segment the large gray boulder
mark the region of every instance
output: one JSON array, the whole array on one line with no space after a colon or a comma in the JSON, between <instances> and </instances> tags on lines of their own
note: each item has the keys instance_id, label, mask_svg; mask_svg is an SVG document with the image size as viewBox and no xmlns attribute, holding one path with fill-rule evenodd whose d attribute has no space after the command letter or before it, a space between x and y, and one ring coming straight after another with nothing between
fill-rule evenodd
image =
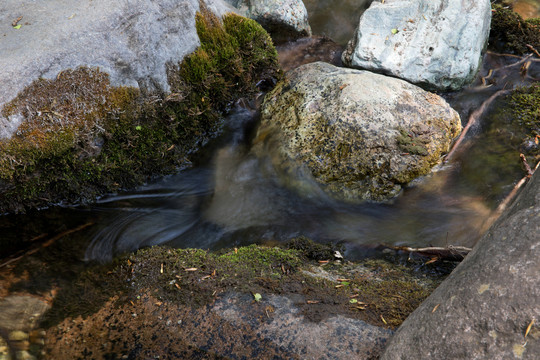
<instances>
[{"instance_id":1,"label":"large gray boulder","mask_svg":"<svg viewBox=\"0 0 540 360\"><path fill-rule=\"evenodd\" d=\"M269 32L275 42L279 43L303 37L307 37L311 35L311 29L308 20L308 15L307 10L302 0L226 0L232 5L238 9L242 15L250 18L256 21L263 26L263 28Z\"/></svg>"},{"instance_id":2,"label":"large gray boulder","mask_svg":"<svg viewBox=\"0 0 540 360\"><path fill-rule=\"evenodd\" d=\"M287 80L280 82L272 92L267 95L262 106L262 119L254 147L256 154L270 154L274 166L293 187L305 188L310 192L320 186L333 197L343 200L384 200L397 196L403 185L418 177L428 173L448 149L452 140L461 130L460 116L440 97L402 80L360 70L341 68L322 62L317 62L302 66L288 73Z\"/></svg>"},{"instance_id":3,"label":"large gray boulder","mask_svg":"<svg viewBox=\"0 0 540 360\"><path fill-rule=\"evenodd\" d=\"M540 352L540 226L540 171L536 172L510 209L494 224L466 258L420 307L408 317L392 339L382 359L387 360L404 359L538 359Z\"/></svg>"},{"instance_id":4,"label":"large gray boulder","mask_svg":"<svg viewBox=\"0 0 540 360\"><path fill-rule=\"evenodd\" d=\"M348 48L343 54L342 61L348 66L380 72L401 78L429 89L442 90L457 90L472 81L479 67L481 55L489 35L491 16L490 0L466 0L460 1L438 0L387 0L383 2L374 1L361 17L355 36L348 44Z\"/></svg>"},{"instance_id":5,"label":"large gray boulder","mask_svg":"<svg viewBox=\"0 0 540 360\"><path fill-rule=\"evenodd\" d=\"M112 85L126 85L148 90L168 91L166 64L170 62L178 62L197 47L199 42L195 27L195 14L199 7L199 0L134 0L128 1L90 0L71 1L65 0L33 1L29 0L1 0L0 8L0 109L33 81L41 77L52 78L63 70L80 66L97 67L110 75ZM8 120L0 115L0 138L10 137L24 117L11 116ZM205 2L210 10L220 15L233 9L221 0L210 0ZM19 29L14 28L11 23L21 16Z\"/></svg>"}]
</instances>

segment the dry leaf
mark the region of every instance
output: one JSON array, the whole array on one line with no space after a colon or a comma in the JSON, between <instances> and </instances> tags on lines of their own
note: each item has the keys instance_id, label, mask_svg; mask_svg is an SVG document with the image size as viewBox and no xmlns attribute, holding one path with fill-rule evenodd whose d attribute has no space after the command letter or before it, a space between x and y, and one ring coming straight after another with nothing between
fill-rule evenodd
<instances>
[{"instance_id":1,"label":"dry leaf","mask_svg":"<svg viewBox=\"0 0 540 360\"><path fill-rule=\"evenodd\" d=\"M179 289L182 288L176 283L175 282L175 286Z\"/></svg>"},{"instance_id":2,"label":"dry leaf","mask_svg":"<svg viewBox=\"0 0 540 360\"><path fill-rule=\"evenodd\" d=\"M524 336L525 336L526 338L529 333L534 323L534 318L530 323L527 328Z\"/></svg>"},{"instance_id":3,"label":"dry leaf","mask_svg":"<svg viewBox=\"0 0 540 360\"><path fill-rule=\"evenodd\" d=\"M432 313L433 313L437 310L440 305L441 304L438 304L433 308Z\"/></svg>"},{"instance_id":4,"label":"dry leaf","mask_svg":"<svg viewBox=\"0 0 540 360\"><path fill-rule=\"evenodd\" d=\"M387 325L387 322L382 315L381 313L380 317L384 324Z\"/></svg>"},{"instance_id":5,"label":"dry leaf","mask_svg":"<svg viewBox=\"0 0 540 360\"><path fill-rule=\"evenodd\" d=\"M321 302L318 300L307 300L307 302L306 300L307 304L316 304Z\"/></svg>"},{"instance_id":6,"label":"dry leaf","mask_svg":"<svg viewBox=\"0 0 540 360\"><path fill-rule=\"evenodd\" d=\"M187 272L191 272L196 271L199 269L195 268L188 268L184 270Z\"/></svg>"},{"instance_id":7,"label":"dry leaf","mask_svg":"<svg viewBox=\"0 0 540 360\"><path fill-rule=\"evenodd\" d=\"M23 18L23 16L19 16L17 19L13 20L12 25L12 26L16 28L18 26L18 22ZM19 27L20 29L20 26Z\"/></svg>"}]
</instances>

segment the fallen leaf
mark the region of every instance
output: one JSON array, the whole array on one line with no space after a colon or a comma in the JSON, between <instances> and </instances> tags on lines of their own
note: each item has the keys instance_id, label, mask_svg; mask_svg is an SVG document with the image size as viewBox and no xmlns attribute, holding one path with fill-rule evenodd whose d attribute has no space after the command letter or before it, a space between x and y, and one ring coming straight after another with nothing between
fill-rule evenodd
<instances>
[{"instance_id":1,"label":"fallen leaf","mask_svg":"<svg viewBox=\"0 0 540 360\"><path fill-rule=\"evenodd\" d=\"M13 27L15 29L20 29L21 27L21 25L20 24Z\"/></svg>"},{"instance_id":2,"label":"fallen leaf","mask_svg":"<svg viewBox=\"0 0 540 360\"><path fill-rule=\"evenodd\" d=\"M350 281L350 279L342 278L338 278L337 281L339 282L343 282L346 281L344 282Z\"/></svg>"},{"instance_id":3,"label":"fallen leaf","mask_svg":"<svg viewBox=\"0 0 540 360\"><path fill-rule=\"evenodd\" d=\"M211 277L211 275L208 275L204 276L200 279L203 280L207 279Z\"/></svg>"},{"instance_id":4,"label":"fallen leaf","mask_svg":"<svg viewBox=\"0 0 540 360\"><path fill-rule=\"evenodd\" d=\"M321 302L318 300L307 300L307 302L306 300L307 304L316 304Z\"/></svg>"},{"instance_id":5,"label":"fallen leaf","mask_svg":"<svg viewBox=\"0 0 540 360\"><path fill-rule=\"evenodd\" d=\"M262 297L261 294L257 293L256 293L252 296L254 296L254 300L257 302L261 301Z\"/></svg>"},{"instance_id":6,"label":"fallen leaf","mask_svg":"<svg viewBox=\"0 0 540 360\"><path fill-rule=\"evenodd\" d=\"M184 270L187 272L193 272L199 270L196 268L188 268Z\"/></svg>"},{"instance_id":7,"label":"fallen leaf","mask_svg":"<svg viewBox=\"0 0 540 360\"><path fill-rule=\"evenodd\" d=\"M170 146L167 150L168 151L172 151L170 150L174 149L175 145L174 144Z\"/></svg>"},{"instance_id":8,"label":"fallen leaf","mask_svg":"<svg viewBox=\"0 0 540 360\"><path fill-rule=\"evenodd\" d=\"M437 256L432 257L429 261L428 260L425 264L425 265L433 263L439 260L439 257Z\"/></svg>"},{"instance_id":9,"label":"fallen leaf","mask_svg":"<svg viewBox=\"0 0 540 360\"><path fill-rule=\"evenodd\" d=\"M529 333L534 323L534 319L533 319L528 326L525 333L524 338L525 336L526 338Z\"/></svg>"},{"instance_id":10,"label":"fallen leaf","mask_svg":"<svg viewBox=\"0 0 540 360\"><path fill-rule=\"evenodd\" d=\"M387 322L382 315L381 313L380 317L384 324L387 325Z\"/></svg>"},{"instance_id":11,"label":"fallen leaf","mask_svg":"<svg viewBox=\"0 0 540 360\"><path fill-rule=\"evenodd\" d=\"M396 34L400 31L399 30L395 28L394 27L391 31L391 33L395 35Z\"/></svg>"},{"instance_id":12,"label":"fallen leaf","mask_svg":"<svg viewBox=\"0 0 540 360\"><path fill-rule=\"evenodd\" d=\"M157 306L161 306L162 304L162 302L159 302L159 301L154 304Z\"/></svg>"},{"instance_id":13,"label":"fallen leaf","mask_svg":"<svg viewBox=\"0 0 540 360\"><path fill-rule=\"evenodd\" d=\"M433 308L432 313L433 313L437 310L440 305L441 304L438 304Z\"/></svg>"},{"instance_id":14,"label":"fallen leaf","mask_svg":"<svg viewBox=\"0 0 540 360\"><path fill-rule=\"evenodd\" d=\"M358 303L358 300L353 298L352 300L351 298L349 302L352 304L354 304Z\"/></svg>"},{"instance_id":15,"label":"fallen leaf","mask_svg":"<svg viewBox=\"0 0 540 360\"><path fill-rule=\"evenodd\" d=\"M319 264L324 265L329 263L329 260L319 260L319 262L318 260Z\"/></svg>"},{"instance_id":16,"label":"fallen leaf","mask_svg":"<svg viewBox=\"0 0 540 360\"><path fill-rule=\"evenodd\" d=\"M13 20L12 25L13 27L17 29L20 28L20 24L19 26L18 23L23 17L24 16L19 16L17 19Z\"/></svg>"},{"instance_id":17,"label":"fallen leaf","mask_svg":"<svg viewBox=\"0 0 540 360\"><path fill-rule=\"evenodd\" d=\"M139 125L138 125L134 128L138 131L142 130L142 127Z\"/></svg>"},{"instance_id":18,"label":"fallen leaf","mask_svg":"<svg viewBox=\"0 0 540 360\"><path fill-rule=\"evenodd\" d=\"M179 289L182 288L176 283L175 282L175 286Z\"/></svg>"}]
</instances>

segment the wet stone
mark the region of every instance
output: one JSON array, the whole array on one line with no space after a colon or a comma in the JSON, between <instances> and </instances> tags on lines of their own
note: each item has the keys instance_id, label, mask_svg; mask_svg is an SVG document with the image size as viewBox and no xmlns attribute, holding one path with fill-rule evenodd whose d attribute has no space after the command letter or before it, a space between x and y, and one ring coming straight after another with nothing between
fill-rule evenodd
<instances>
[{"instance_id":1,"label":"wet stone","mask_svg":"<svg viewBox=\"0 0 540 360\"><path fill-rule=\"evenodd\" d=\"M9 353L9 349L7 344L5 340L1 337L0 338L0 360L11 360L10 354Z\"/></svg>"},{"instance_id":2,"label":"wet stone","mask_svg":"<svg viewBox=\"0 0 540 360\"><path fill-rule=\"evenodd\" d=\"M22 331L14 331L9 334L9 340L12 341L25 341L29 339L29 335L26 333Z\"/></svg>"}]
</instances>

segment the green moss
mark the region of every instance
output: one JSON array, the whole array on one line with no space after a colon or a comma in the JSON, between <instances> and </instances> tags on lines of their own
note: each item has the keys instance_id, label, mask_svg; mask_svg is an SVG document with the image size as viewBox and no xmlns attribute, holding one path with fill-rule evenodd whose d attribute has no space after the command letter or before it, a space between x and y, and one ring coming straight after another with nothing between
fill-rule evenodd
<instances>
[{"instance_id":1,"label":"green moss","mask_svg":"<svg viewBox=\"0 0 540 360\"><path fill-rule=\"evenodd\" d=\"M425 145L430 140L416 135L417 134L412 135L403 129L399 129L399 134L396 139L398 145L401 150L412 155L417 155L426 156L429 154Z\"/></svg>"},{"instance_id":2,"label":"green moss","mask_svg":"<svg viewBox=\"0 0 540 360\"><path fill-rule=\"evenodd\" d=\"M253 21L233 14L226 14L222 21L202 6L196 18L196 26L202 45L179 64L170 64L168 70L168 78L172 94L144 96L135 88L111 86L107 75L97 69L81 68L63 71L53 80L42 79L35 81L2 109L2 116L21 114L25 120L12 138L0 143L0 212L19 212L60 202L74 203L91 200L102 194L139 185L155 176L172 173L190 162L187 157L219 132L221 127L220 119L230 102L241 96L251 96L257 92L256 83L260 80L267 80L280 75L276 51L268 34Z\"/></svg>"},{"instance_id":3,"label":"green moss","mask_svg":"<svg viewBox=\"0 0 540 360\"><path fill-rule=\"evenodd\" d=\"M301 236L290 240L285 246L290 249L293 249L298 251L309 260L330 260L334 259L336 251L343 252L345 248L339 244L328 243L330 244L323 244L317 243L306 237Z\"/></svg>"},{"instance_id":4,"label":"green moss","mask_svg":"<svg viewBox=\"0 0 540 360\"><path fill-rule=\"evenodd\" d=\"M531 46L537 50L540 48L540 18L523 20L521 16L509 9L497 4L492 4L493 11L491 23L491 30L489 40L489 48L495 51L520 55L533 52L527 45Z\"/></svg>"},{"instance_id":5,"label":"green moss","mask_svg":"<svg viewBox=\"0 0 540 360\"><path fill-rule=\"evenodd\" d=\"M516 118L521 126L525 127L531 137L535 137L540 134L540 86L536 84L531 86L514 90L511 96L510 106Z\"/></svg>"}]
</instances>

